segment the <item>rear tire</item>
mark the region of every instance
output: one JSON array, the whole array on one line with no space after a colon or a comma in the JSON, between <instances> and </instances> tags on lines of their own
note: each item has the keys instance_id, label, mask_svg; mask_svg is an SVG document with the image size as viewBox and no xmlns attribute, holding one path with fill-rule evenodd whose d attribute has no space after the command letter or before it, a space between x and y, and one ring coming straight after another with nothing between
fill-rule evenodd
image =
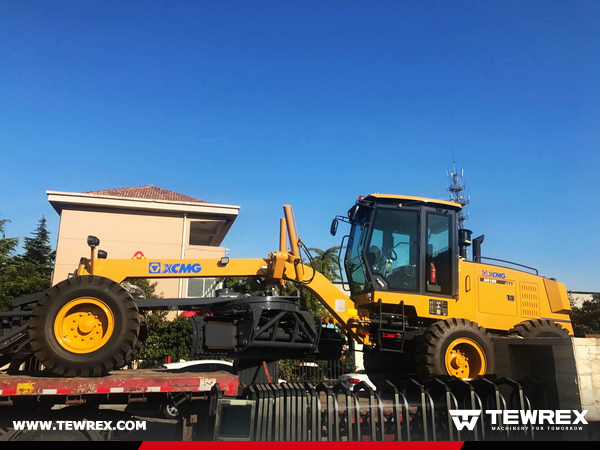
<instances>
[{"instance_id":1,"label":"rear tire","mask_svg":"<svg viewBox=\"0 0 600 450\"><path fill-rule=\"evenodd\" d=\"M140 329L138 337L136 341L131 349L125 358L122 368L131 364L138 357L142 350L148 335L147 327L147 323L144 316L140 316Z\"/></svg>"},{"instance_id":2,"label":"rear tire","mask_svg":"<svg viewBox=\"0 0 600 450\"><path fill-rule=\"evenodd\" d=\"M533 337L569 337L569 331L558 324L549 320L536 319L522 322L515 326L508 332L510 336Z\"/></svg>"},{"instance_id":3,"label":"rear tire","mask_svg":"<svg viewBox=\"0 0 600 450\"><path fill-rule=\"evenodd\" d=\"M468 380L487 374L494 373L494 351L489 333L476 323L465 319L449 319L434 323L425 331L417 348L416 356L417 370L422 377L441 376L451 376Z\"/></svg>"},{"instance_id":4,"label":"rear tire","mask_svg":"<svg viewBox=\"0 0 600 450\"><path fill-rule=\"evenodd\" d=\"M55 375L67 377L77 377L101 376L122 365L137 340L140 328L140 318L137 305L126 290L109 278L93 276L76 276L63 281L51 288L36 305L29 324L29 334L32 349L40 362Z\"/></svg>"}]
</instances>

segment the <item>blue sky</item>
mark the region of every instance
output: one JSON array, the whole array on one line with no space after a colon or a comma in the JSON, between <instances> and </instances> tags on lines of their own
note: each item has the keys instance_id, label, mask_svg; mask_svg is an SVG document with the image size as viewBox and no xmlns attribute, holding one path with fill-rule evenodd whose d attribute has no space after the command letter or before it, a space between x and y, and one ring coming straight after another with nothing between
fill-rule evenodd
<instances>
[{"instance_id":1,"label":"blue sky","mask_svg":"<svg viewBox=\"0 0 600 450\"><path fill-rule=\"evenodd\" d=\"M596 1L511 1L499 2L445 1L251 1L91 2L85 1L0 1L0 218L10 219L7 236L28 236L44 214L55 241L59 218L47 201L45 190L79 192L150 184L216 203L241 205L240 215L225 241L232 257L261 257L277 247L278 221L285 203L293 204L301 237L309 247L326 248L340 243L327 232L333 216L345 213L359 195L375 192L447 199L445 170L452 167L452 156L465 171L470 217L466 224L476 235L485 234L484 254L537 267L543 275L563 281L569 290L600 291L598 264L600 95L600 3Z\"/></svg>"}]
</instances>

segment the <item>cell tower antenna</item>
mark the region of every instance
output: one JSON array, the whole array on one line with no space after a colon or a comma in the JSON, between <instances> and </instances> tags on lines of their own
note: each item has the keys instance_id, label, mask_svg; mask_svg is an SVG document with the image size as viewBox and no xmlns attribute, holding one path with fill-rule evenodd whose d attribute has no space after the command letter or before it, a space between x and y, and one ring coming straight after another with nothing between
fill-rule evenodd
<instances>
[{"instance_id":1,"label":"cell tower antenna","mask_svg":"<svg viewBox=\"0 0 600 450\"><path fill-rule=\"evenodd\" d=\"M464 207L470 203L470 196L464 196L462 192L466 189L464 182L464 169L458 172L456 168L456 164L454 160L454 153L453 156L453 168L452 172L446 171L447 177L451 180L451 184L447 189L450 193L450 201L460 204L463 208L458 214L457 217L459 229L463 228L464 223L468 218L468 213L464 213Z\"/></svg>"}]
</instances>

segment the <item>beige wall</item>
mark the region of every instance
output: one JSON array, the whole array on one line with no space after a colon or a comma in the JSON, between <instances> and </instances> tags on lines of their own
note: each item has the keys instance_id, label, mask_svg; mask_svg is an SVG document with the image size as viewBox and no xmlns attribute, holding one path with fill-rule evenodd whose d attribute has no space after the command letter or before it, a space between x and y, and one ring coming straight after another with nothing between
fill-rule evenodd
<instances>
[{"instance_id":1,"label":"beige wall","mask_svg":"<svg viewBox=\"0 0 600 450\"><path fill-rule=\"evenodd\" d=\"M109 259L130 259L138 251L142 251L147 259L168 258L182 258L182 235L184 227L184 218L182 213L165 214L147 213L137 211L109 210L97 211L66 208L62 210L58 238L55 269L53 277L53 284L60 282L76 269L81 256L89 257L90 251L86 241L88 235L93 235L101 239L99 248L106 251ZM198 246L186 245L189 241L189 222L205 217L187 217L184 251L184 258L218 258L224 256L226 250L222 247ZM170 279L158 281L156 292L166 297L178 297L180 279ZM187 284L184 279L182 287L182 296L186 297Z\"/></svg>"},{"instance_id":2,"label":"beige wall","mask_svg":"<svg viewBox=\"0 0 600 450\"><path fill-rule=\"evenodd\" d=\"M596 338L572 338L577 370L582 410L588 410L585 420L599 422L600 420L600 339Z\"/></svg>"}]
</instances>

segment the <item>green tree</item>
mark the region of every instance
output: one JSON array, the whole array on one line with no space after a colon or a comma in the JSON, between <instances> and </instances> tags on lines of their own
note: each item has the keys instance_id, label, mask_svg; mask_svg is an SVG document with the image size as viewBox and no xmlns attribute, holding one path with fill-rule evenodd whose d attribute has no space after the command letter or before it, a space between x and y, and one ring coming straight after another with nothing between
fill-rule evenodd
<instances>
[{"instance_id":1,"label":"green tree","mask_svg":"<svg viewBox=\"0 0 600 450\"><path fill-rule=\"evenodd\" d=\"M124 281L138 287L143 291L145 298L151 299L154 298L160 298L163 296L156 293L156 288L158 284L157 282L151 283L148 279L140 278L128 278Z\"/></svg>"},{"instance_id":2,"label":"green tree","mask_svg":"<svg viewBox=\"0 0 600 450\"><path fill-rule=\"evenodd\" d=\"M314 254L311 261L306 262L306 265L320 273L331 281L335 281L339 279L340 267L338 257L340 247L336 246L325 250L310 247L309 251ZM302 285L287 283L284 289L285 295L295 295L300 289L301 293L299 304L301 308L310 312L315 316L323 319L331 316L325 308L313 294L303 289ZM309 279L313 275L309 271L306 275Z\"/></svg>"},{"instance_id":3,"label":"green tree","mask_svg":"<svg viewBox=\"0 0 600 450\"><path fill-rule=\"evenodd\" d=\"M227 278L223 278L219 280L222 284L222 288L233 290L233 291L243 295L263 295L264 289L260 282L260 280L252 278L232 277Z\"/></svg>"},{"instance_id":4,"label":"green tree","mask_svg":"<svg viewBox=\"0 0 600 450\"><path fill-rule=\"evenodd\" d=\"M584 301L580 307L574 306L572 307L571 318L575 336L583 337L587 334L600 334L600 293L594 293L591 300Z\"/></svg>"},{"instance_id":5,"label":"green tree","mask_svg":"<svg viewBox=\"0 0 600 450\"><path fill-rule=\"evenodd\" d=\"M176 361L185 357L189 354L192 344L192 325L186 317L178 317L171 321L167 319L167 311L156 310L144 313L146 321L148 335L144 346L140 354L139 359L144 360L162 360L166 357L169 356ZM139 279L127 279L126 281L138 287L143 291L146 298L160 298L163 296L156 293L157 282L152 283L145 279Z\"/></svg>"},{"instance_id":6,"label":"green tree","mask_svg":"<svg viewBox=\"0 0 600 450\"><path fill-rule=\"evenodd\" d=\"M5 228L7 223L10 223L10 220L6 219L2 219L0 222L0 264L5 263L11 259L14 255L15 250L18 244L18 238L6 238L5 233Z\"/></svg>"},{"instance_id":7,"label":"green tree","mask_svg":"<svg viewBox=\"0 0 600 450\"><path fill-rule=\"evenodd\" d=\"M40 273L49 277L51 274L53 269L55 257L55 253L52 249L49 238L50 233L47 229L47 222L44 216L42 216L35 231L32 233L33 237L25 237L23 246L25 251L22 256L22 260L35 266Z\"/></svg>"},{"instance_id":8,"label":"green tree","mask_svg":"<svg viewBox=\"0 0 600 450\"><path fill-rule=\"evenodd\" d=\"M170 355L174 362L184 358L189 354L192 343L192 329L191 324L186 317L178 317L171 321L167 320L167 311L156 310L145 314L148 331L148 337L140 355L140 359L145 360L161 360Z\"/></svg>"},{"instance_id":9,"label":"green tree","mask_svg":"<svg viewBox=\"0 0 600 450\"><path fill-rule=\"evenodd\" d=\"M326 250L322 250L317 248L310 248L309 251L316 253L316 257L313 257L313 261L307 264L330 280L334 281L339 279L340 267L338 258L340 247L337 245Z\"/></svg>"},{"instance_id":10,"label":"green tree","mask_svg":"<svg viewBox=\"0 0 600 450\"><path fill-rule=\"evenodd\" d=\"M40 273L35 266L29 263L21 262L11 262L4 264L0 264L0 310L4 311L8 311L12 309L12 299L47 290L51 285L50 277Z\"/></svg>"},{"instance_id":11,"label":"green tree","mask_svg":"<svg viewBox=\"0 0 600 450\"><path fill-rule=\"evenodd\" d=\"M331 281L339 280L340 267L338 259L338 255L340 248L336 246L325 250L317 248L310 248L309 251L314 254L311 261L305 261L305 264L323 275ZM318 299L301 285L291 282L287 282L283 288L281 294L290 296L299 295L299 305L301 309L308 311L316 317L325 318L330 316ZM250 278L222 278L223 288L228 288L245 295L261 295L264 291L264 286L262 286L259 280ZM310 279L312 272L308 271L305 276Z\"/></svg>"},{"instance_id":12,"label":"green tree","mask_svg":"<svg viewBox=\"0 0 600 450\"><path fill-rule=\"evenodd\" d=\"M43 291L49 288L51 284L50 273L40 270L40 266L31 262L24 260L22 256L16 254L16 249L18 245L18 238L6 238L5 233L6 224L11 223L7 218L0 221L0 311L7 311L12 309L12 299L38 292Z\"/></svg>"},{"instance_id":13,"label":"green tree","mask_svg":"<svg viewBox=\"0 0 600 450\"><path fill-rule=\"evenodd\" d=\"M1 219L0 222L0 311L7 311L11 309L11 299L12 301L11 288L7 285L10 281L10 275L7 270L13 259L15 250L18 244L18 239L14 238L6 238L5 232L7 224L11 221L7 219Z\"/></svg>"}]
</instances>

